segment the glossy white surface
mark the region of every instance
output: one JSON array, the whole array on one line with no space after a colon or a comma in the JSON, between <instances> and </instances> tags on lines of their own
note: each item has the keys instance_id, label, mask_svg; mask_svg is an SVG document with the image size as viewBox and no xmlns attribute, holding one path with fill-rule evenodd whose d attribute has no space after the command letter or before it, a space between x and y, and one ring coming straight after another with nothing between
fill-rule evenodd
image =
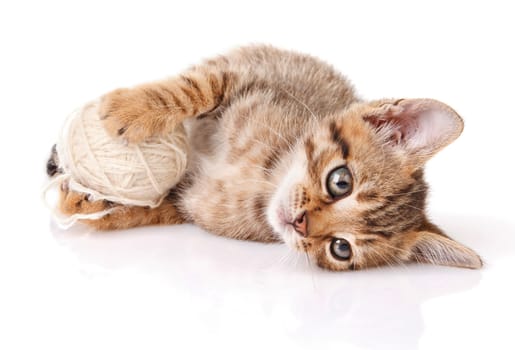
<instances>
[{"instance_id":1,"label":"glossy white surface","mask_svg":"<svg viewBox=\"0 0 515 350\"><path fill-rule=\"evenodd\" d=\"M361 349L514 349L513 316L515 309L515 219L513 213L512 159L514 118L513 91L515 57L512 42L515 29L508 6L451 5L434 3L363 4L358 8L320 1L314 4L255 3L254 7L226 3L181 4L145 2L142 6L88 2L82 6L49 1L0 6L0 30L2 41L0 95L2 99L1 156L2 230L0 236L0 349L155 349L242 348ZM199 59L246 42L267 42L316 54L347 74L364 97L433 97L451 104L467 120L463 136L429 163L426 175L432 187L429 210L432 218L453 237L478 251L486 261L484 269L476 271L427 266L407 266L346 273L330 273L309 265L305 259L288 253L285 246L236 241L214 236L192 226L156 227L111 233L97 233L80 226L64 232L53 225L38 196L45 180L43 169L51 145L64 118L74 108L105 91L174 74Z\"/></svg>"}]
</instances>

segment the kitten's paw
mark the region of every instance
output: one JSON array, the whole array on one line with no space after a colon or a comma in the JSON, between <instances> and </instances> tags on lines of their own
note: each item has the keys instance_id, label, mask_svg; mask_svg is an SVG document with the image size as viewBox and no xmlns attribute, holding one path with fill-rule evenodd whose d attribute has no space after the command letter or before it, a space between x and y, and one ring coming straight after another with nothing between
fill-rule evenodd
<instances>
[{"instance_id":1,"label":"kitten's paw","mask_svg":"<svg viewBox=\"0 0 515 350\"><path fill-rule=\"evenodd\" d=\"M150 137L162 135L168 133L175 127L174 118L170 114L170 110L165 101L149 89L138 87L130 89L121 89L115 90L109 93L102 98L99 109L100 116L108 133L114 137L120 137L130 143L138 143Z\"/></svg>"},{"instance_id":2,"label":"kitten's paw","mask_svg":"<svg viewBox=\"0 0 515 350\"><path fill-rule=\"evenodd\" d=\"M63 182L60 187L60 194L59 207L62 214L70 216L76 214L89 214L99 212L112 207L116 205L111 202L104 200L92 201L90 195L69 190L67 182Z\"/></svg>"}]
</instances>

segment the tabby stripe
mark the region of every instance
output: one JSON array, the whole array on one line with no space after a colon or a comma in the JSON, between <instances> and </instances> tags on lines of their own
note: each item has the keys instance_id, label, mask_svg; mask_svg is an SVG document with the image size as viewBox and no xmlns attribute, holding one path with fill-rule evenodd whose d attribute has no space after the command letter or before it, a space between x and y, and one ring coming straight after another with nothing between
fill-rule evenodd
<instances>
[{"instance_id":1,"label":"tabby stripe","mask_svg":"<svg viewBox=\"0 0 515 350\"><path fill-rule=\"evenodd\" d=\"M148 97L147 102L147 106L151 109L157 107L155 106L164 107L167 109L169 108L168 102L158 90L153 89L145 90L147 89L143 90L146 96Z\"/></svg>"},{"instance_id":2,"label":"tabby stripe","mask_svg":"<svg viewBox=\"0 0 515 350\"><path fill-rule=\"evenodd\" d=\"M343 158L345 159L347 158L349 153L349 149L347 144L343 139L341 136L341 131L337 126L335 121L331 122L329 127L330 129L331 137L333 141L334 142L340 146L342 153Z\"/></svg>"},{"instance_id":3,"label":"tabby stripe","mask_svg":"<svg viewBox=\"0 0 515 350\"><path fill-rule=\"evenodd\" d=\"M195 95L189 90L186 88L181 86L180 88L183 93L189 98L191 106L193 109L191 113L192 115L196 115L198 111L197 107L197 103Z\"/></svg>"},{"instance_id":4,"label":"tabby stripe","mask_svg":"<svg viewBox=\"0 0 515 350\"><path fill-rule=\"evenodd\" d=\"M423 218L423 213L426 187L424 183L412 183L398 192L398 194L386 197L387 202L377 208L369 211L365 216L365 221L369 232L385 236L389 236L393 233L398 232L403 232L409 229L416 227ZM398 218L402 218L401 222Z\"/></svg>"},{"instance_id":5,"label":"tabby stripe","mask_svg":"<svg viewBox=\"0 0 515 350\"><path fill-rule=\"evenodd\" d=\"M314 148L314 144L311 138L308 138L305 142L306 157L307 157L308 162L312 162L313 158Z\"/></svg>"},{"instance_id":6,"label":"tabby stripe","mask_svg":"<svg viewBox=\"0 0 515 350\"><path fill-rule=\"evenodd\" d=\"M320 157L316 157L318 158L312 160L309 167L308 166L308 171L311 178L316 184L318 177L319 179L319 169Z\"/></svg>"},{"instance_id":7,"label":"tabby stripe","mask_svg":"<svg viewBox=\"0 0 515 350\"><path fill-rule=\"evenodd\" d=\"M161 105L167 109L169 108L168 102L162 94L158 91L154 91L155 96L160 103Z\"/></svg>"},{"instance_id":8,"label":"tabby stripe","mask_svg":"<svg viewBox=\"0 0 515 350\"><path fill-rule=\"evenodd\" d=\"M379 198L379 194L375 191L367 191L363 192L359 192L357 196L357 200L361 202L365 202L377 200Z\"/></svg>"},{"instance_id":9,"label":"tabby stripe","mask_svg":"<svg viewBox=\"0 0 515 350\"><path fill-rule=\"evenodd\" d=\"M171 97L175 106L180 109L183 113L187 113L187 109L186 108L179 98L177 97L175 93L167 89L164 90L171 96Z\"/></svg>"},{"instance_id":10,"label":"tabby stripe","mask_svg":"<svg viewBox=\"0 0 515 350\"><path fill-rule=\"evenodd\" d=\"M222 75L222 79L220 89L219 99L220 103L225 99L226 91L228 87L229 78L227 73L223 71Z\"/></svg>"},{"instance_id":11,"label":"tabby stripe","mask_svg":"<svg viewBox=\"0 0 515 350\"><path fill-rule=\"evenodd\" d=\"M266 203L265 199L263 195L258 195L255 199L253 204L253 208L255 212L255 216L259 216L259 215L264 213L266 205Z\"/></svg>"},{"instance_id":12,"label":"tabby stripe","mask_svg":"<svg viewBox=\"0 0 515 350\"><path fill-rule=\"evenodd\" d=\"M192 88L196 91L197 95L199 101L202 106L206 106L207 104L206 96L203 94L196 80L193 80L192 78L181 76L181 78L189 84L191 88Z\"/></svg>"},{"instance_id":13,"label":"tabby stripe","mask_svg":"<svg viewBox=\"0 0 515 350\"><path fill-rule=\"evenodd\" d=\"M274 149L273 148L268 157L266 157L263 163L263 167L268 170L273 169L277 164L279 160L281 155L279 151ZM266 176L270 176L270 172L268 171L263 170Z\"/></svg>"},{"instance_id":14,"label":"tabby stripe","mask_svg":"<svg viewBox=\"0 0 515 350\"><path fill-rule=\"evenodd\" d=\"M216 76L213 74L209 74L208 79L212 95L217 99L220 97L218 96L222 93L219 90L220 88L218 84L218 80Z\"/></svg>"}]
</instances>

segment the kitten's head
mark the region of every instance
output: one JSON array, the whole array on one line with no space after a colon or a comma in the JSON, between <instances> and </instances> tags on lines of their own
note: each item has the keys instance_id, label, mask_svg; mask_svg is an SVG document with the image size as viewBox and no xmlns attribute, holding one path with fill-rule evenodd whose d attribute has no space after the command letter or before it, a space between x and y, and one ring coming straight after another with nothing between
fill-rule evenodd
<instances>
[{"instance_id":1,"label":"kitten's head","mask_svg":"<svg viewBox=\"0 0 515 350\"><path fill-rule=\"evenodd\" d=\"M428 159L459 136L463 128L463 121L453 109L438 101L426 99L402 100L384 100L367 103L357 103L342 113L326 119L317 130L308 133L293 154L286 173L272 199L267 212L268 221L286 244L299 251L304 252L320 266L333 270L356 269L411 261L471 268L480 268L483 262L476 253L445 235L439 228L429 222L424 212L427 188L423 178L423 166Z\"/></svg>"}]
</instances>

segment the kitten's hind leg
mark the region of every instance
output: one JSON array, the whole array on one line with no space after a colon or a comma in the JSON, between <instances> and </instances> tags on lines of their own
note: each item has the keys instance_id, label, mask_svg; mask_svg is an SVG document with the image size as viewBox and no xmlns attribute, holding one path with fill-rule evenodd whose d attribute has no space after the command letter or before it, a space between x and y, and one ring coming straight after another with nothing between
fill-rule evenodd
<instances>
[{"instance_id":1,"label":"kitten's hind leg","mask_svg":"<svg viewBox=\"0 0 515 350\"><path fill-rule=\"evenodd\" d=\"M82 222L93 227L98 230L108 230L125 229L139 226L150 225L177 224L187 222L180 214L170 198L166 198L161 205L155 208L132 206L125 206L102 200L96 201L91 201L87 195L72 191L70 191L65 184L60 189L60 195L59 208L62 213L69 216L76 214L90 214L113 208L112 212L99 219L93 220L79 220Z\"/></svg>"},{"instance_id":2,"label":"kitten's hind leg","mask_svg":"<svg viewBox=\"0 0 515 350\"><path fill-rule=\"evenodd\" d=\"M225 69L226 61L222 58L218 61L214 60L212 63L193 68L178 76L164 81L142 85L132 88L115 90L103 97L100 106L100 115L108 132L115 137L121 137L132 143L137 143L151 136L156 136L167 134L186 118L198 116L214 110L223 102L234 83L234 76Z\"/></svg>"}]
</instances>

